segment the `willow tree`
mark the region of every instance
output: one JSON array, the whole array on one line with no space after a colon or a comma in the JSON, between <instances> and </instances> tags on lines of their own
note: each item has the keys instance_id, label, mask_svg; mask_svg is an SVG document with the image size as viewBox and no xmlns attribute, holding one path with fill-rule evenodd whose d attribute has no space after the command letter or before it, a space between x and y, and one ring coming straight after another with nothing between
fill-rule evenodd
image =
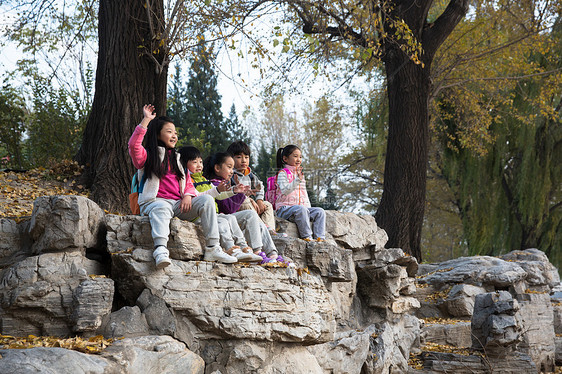
<instances>
[{"instance_id":1,"label":"willow tree","mask_svg":"<svg viewBox=\"0 0 562 374\"><path fill-rule=\"evenodd\" d=\"M511 250L534 247L545 251L553 261L560 263L560 254L557 250L562 243L562 163L562 80L562 66L560 62L562 30L560 17L554 21L562 6L562 2L511 3L503 7L488 7L479 2L479 18L466 21L459 27L456 44L441 56L441 80L437 82L435 128L440 134L443 170L456 197L464 227L465 239L472 254L496 254ZM458 54L473 57L468 64L453 57L453 50ZM486 50L494 53L481 53Z\"/></svg>"}]
</instances>

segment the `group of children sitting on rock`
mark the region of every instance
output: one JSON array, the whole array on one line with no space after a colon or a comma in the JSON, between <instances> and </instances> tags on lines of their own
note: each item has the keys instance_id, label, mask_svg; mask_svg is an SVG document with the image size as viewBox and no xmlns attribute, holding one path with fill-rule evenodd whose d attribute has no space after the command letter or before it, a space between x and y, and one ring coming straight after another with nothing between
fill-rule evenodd
<instances>
[{"instance_id":1,"label":"group of children sitting on rock","mask_svg":"<svg viewBox=\"0 0 562 374\"><path fill-rule=\"evenodd\" d=\"M134 131L128 143L129 153L138 172L138 180L143 180L143 187L139 190L138 199L141 214L149 217L154 245L153 255L157 268L161 269L171 264L167 247L170 220L174 217L200 223L204 233L206 243L204 260L231 263L238 261L291 264L289 260L279 255L271 236L282 235L275 231L275 215L295 222L301 239L307 241L325 241L325 211L321 208L311 207L301 166L302 158L300 149L294 145L289 145L277 151L277 174L271 187L266 194L264 186L249 167L250 151L248 145L241 141L233 142L226 151L213 154L204 161L199 150L190 146L175 148L178 139L176 129L171 119L163 116L156 118L154 105L143 106L144 117Z\"/></svg>"}]
</instances>

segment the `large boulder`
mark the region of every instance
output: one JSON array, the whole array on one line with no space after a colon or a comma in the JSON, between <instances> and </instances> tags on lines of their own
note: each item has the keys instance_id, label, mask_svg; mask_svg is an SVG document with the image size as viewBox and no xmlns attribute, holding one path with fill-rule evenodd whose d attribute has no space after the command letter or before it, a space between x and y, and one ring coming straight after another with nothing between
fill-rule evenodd
<instances>
[{"instance_id":1,"label":"large boulder","mask_svg":"<svg viewBox=\"0 0 562 374\"><path fill-rule=\"evenodd\" d=\"M472 319L473 348L482 351L493 357L501 357L515 351L517 345L522 339L523 326L518 313L520 306L516 299L507 291L500 291L496 292L481 294L476 296L475 301L474 311Z\"/></svg>"},{"instance_id":2,"label":"large boulder","mask_svg":"<svg viewBox=\"0 0 562 374\"><path fill-rule=\"evenodd\" d=\"M316 374L321 374L325 373L313 355L303 346L296 344L252 341L244 340L207 340L204 344L201 355L207 364L206 373L223 374L254 373L275 374L281 373L288 374L299 374L303 373Z\"/></svg>"},{"instance_id":3,"label":"large boulder","mask_svg":"<svg viewBox=\"0 0 562 374\"><path fill-rule=\"evenodd\" d=\"M172 260L172 265L164 270L155 270L149 250L136 249L131 253L118 253L113 255L113 272L120 292L132 305L146 288L151 294L162 299L175 316L175 336L188 343L213 336L229 339L250 339L262 341L296 342L310 344L328 341L332 339L335 328L334 311L334 301L326 289L320 277L292 268L276 268L268 269L255 265L227 265L204 262Z\"/></svg>"},{"instance_id":4,"label":"large boulder","mask_svg":"<svg viewBox=\"0 0 562 374\"><path fill-rule=\"evenodd\" d=\"M560 283L560 277L557 269L548 259L545 253L535 248L513 251L500 257L503 260L516 263L527 273L526 282L529 286L546 286L552 288Z\"/></svg>"},{"instance_id":5,"label":"large boulder","mask_svg":"<svg viewBox=\"0 0 562 374\"><path fill-rule=\"evenodd\" d=\"M146 336L142 337L122 339L116 341L99 355L92 355L61 348L46 348L42 347L26 349L16 349L0 350L0 373L53 374L65 373L80 374L121 374L160 373L164 374L181 373L203 374L205 366L202 358L187 349L183 343L179 342L168 336Z\"/></svg>"},{"instance_id":6,"label":"large boulder","mask_svg":"<svg viewBox=\"0 0 562 374\"><path fill-rule=\"evenodd\" d=\"M372 253L382 250L388 241L388 237L386 233L383 229L379 228L373 216L369 215L359 215L335 211L326 211L326 231L331 234L336 243L344 248L351 249L353 252L354 260L368 260L372 258Z\"/></svg>"},{"instance_id":7,"label":"large boulder","mask_svg":"<svg viewBox=\"0 0 562 374\"><path fill-rule=\"evenodd\" d=\"M112 279L94 276L101 274L101 267L98 262L86 259L80 252L63 253L50 253L29 257L5 270L1 273L0 306L0 317L2 333L19 336L32 335L67 335L74 332L93 331L99 327L103 316L110 313L113 300L114 284Z\"/></svg>"},{"instance_id":8,"label":"large boulder","mask_svg":"<svg viewBox=\"0 0 562 374\"><path fill-rule=\"evenodd\" d=\"M137 248L153 250L154 246L149 219L147 216L130 216L106 215L107 235L107 251L112 254L127 251L131 251ZM194 223L175 218L171 220L168 247L171 259L182 260L198 260L202 258L205 245L204 238L200 226Z\"/></svg>"},{"instance_id":9,"label":"large boulder","mask_svg":"<svg viewBox=\"0 0 562 374\"><path fill-rule=\"evenodd\" d=\"M443 262L439 264L433 271L419 276L418 282L430 284L438 288L448 285L460 284L463 283L485 288L489 286L499 289L503 289L524 280L527 276L527 273L519 264L488 256L476 256L474 257L463 257Z\"/></svg>"},{"instance_id":10,"label":"large boulder","mask_svg":"<svg viewBox=\"0 0 562 374\"><path fill-rule=\"evenodd\" d=\"M33 242L32 249L34 254L49 252L66 251L74 249L99 248L104 242L104 219L105 213L97 204L85 197L67 195L69 196L54 196L40 197L35 200L29 230L29 234Z\"/></svg>"}]
</instances>

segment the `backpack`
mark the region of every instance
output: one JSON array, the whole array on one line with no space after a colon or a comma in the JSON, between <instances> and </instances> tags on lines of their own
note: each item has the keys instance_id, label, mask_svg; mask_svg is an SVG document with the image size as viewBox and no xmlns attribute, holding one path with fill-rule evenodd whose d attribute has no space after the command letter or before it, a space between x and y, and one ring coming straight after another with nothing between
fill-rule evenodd
<instances>
[{"instance_id":1,"label":"backpack","mask_svg":"<svg viewBox=\"0 0 562 374\"><path fill-rule=\"evenodd\" d=\"M274 211L276 208L276 202L279 197L281 193L277 185L277 177L280 171L283 170L285 171L290 179L291 175L292 175L290 170L286 168L283 168L274 176L267 178L267 190L265 194L265 199L272 204Z\"/></svg>"},{"instance_id":2,"label":"backpack","mask_svg":"<svg viewBox=\"0 0 562 374\"><path fill-rule=\"evenodd\" d=\"M146 182L146 176L144 173L139 184L138 171L132 176L131 189L129 196L129 206L131 210L132 214L139 215L140 213L140 207L138 203L138 197L139 193L143 191L145 180Z\"/></svg>"}]
</instances>

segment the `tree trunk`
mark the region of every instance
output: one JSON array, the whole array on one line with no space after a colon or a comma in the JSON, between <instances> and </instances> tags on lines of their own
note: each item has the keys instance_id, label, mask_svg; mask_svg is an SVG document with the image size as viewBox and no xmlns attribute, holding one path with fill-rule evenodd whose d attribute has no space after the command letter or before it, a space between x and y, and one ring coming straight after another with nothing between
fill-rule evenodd
<instances>
[{"instance_id":1,"label":"tree trunk","mask_svg":"<svg viewBox=\"0 0 562 374\"><path fill-rule=\"evenodd\" d=\"M393 51L388 53L384 61L387 78L389 105L389 125L384 175L384 187L379 207L375 216L378 224L385 229L389 237L388 248L401 248L421 261L421 233L424 215L429 141L429 128L428 101L430 94L430 81L429 66L415 65L402 51Z\"/></svg>"},{"instance_id":2,"label":"tree trunk","mask_svg":"<svg viewBox=\"0 0 562 374\"><path fill-rule=\"evenodd\" d=\"M163 63L164 68L159 67L149 56L141 54L144 50L153 51L153 47L149 43L157 43L149 27L148 12L144 2L131 0L117 2L110 0L100 0L98 33L99 37L99 48L94 99L91 112L86 125L80 150L76 156L77 161L85 167L84 182L91 190L91 198L104 208L114 212L128 212L127 199L131 179L134 169L127 150L127 142L135 127L142 118L142 106L149 103L154 104L158 115L165 114L167 74L167 65ZM154 4L150 12L154 25L160 25L163 18L163 5L161 0ZM167 56L163 50L152 56L161 64Z\"/></svg>"}]
</instances>

